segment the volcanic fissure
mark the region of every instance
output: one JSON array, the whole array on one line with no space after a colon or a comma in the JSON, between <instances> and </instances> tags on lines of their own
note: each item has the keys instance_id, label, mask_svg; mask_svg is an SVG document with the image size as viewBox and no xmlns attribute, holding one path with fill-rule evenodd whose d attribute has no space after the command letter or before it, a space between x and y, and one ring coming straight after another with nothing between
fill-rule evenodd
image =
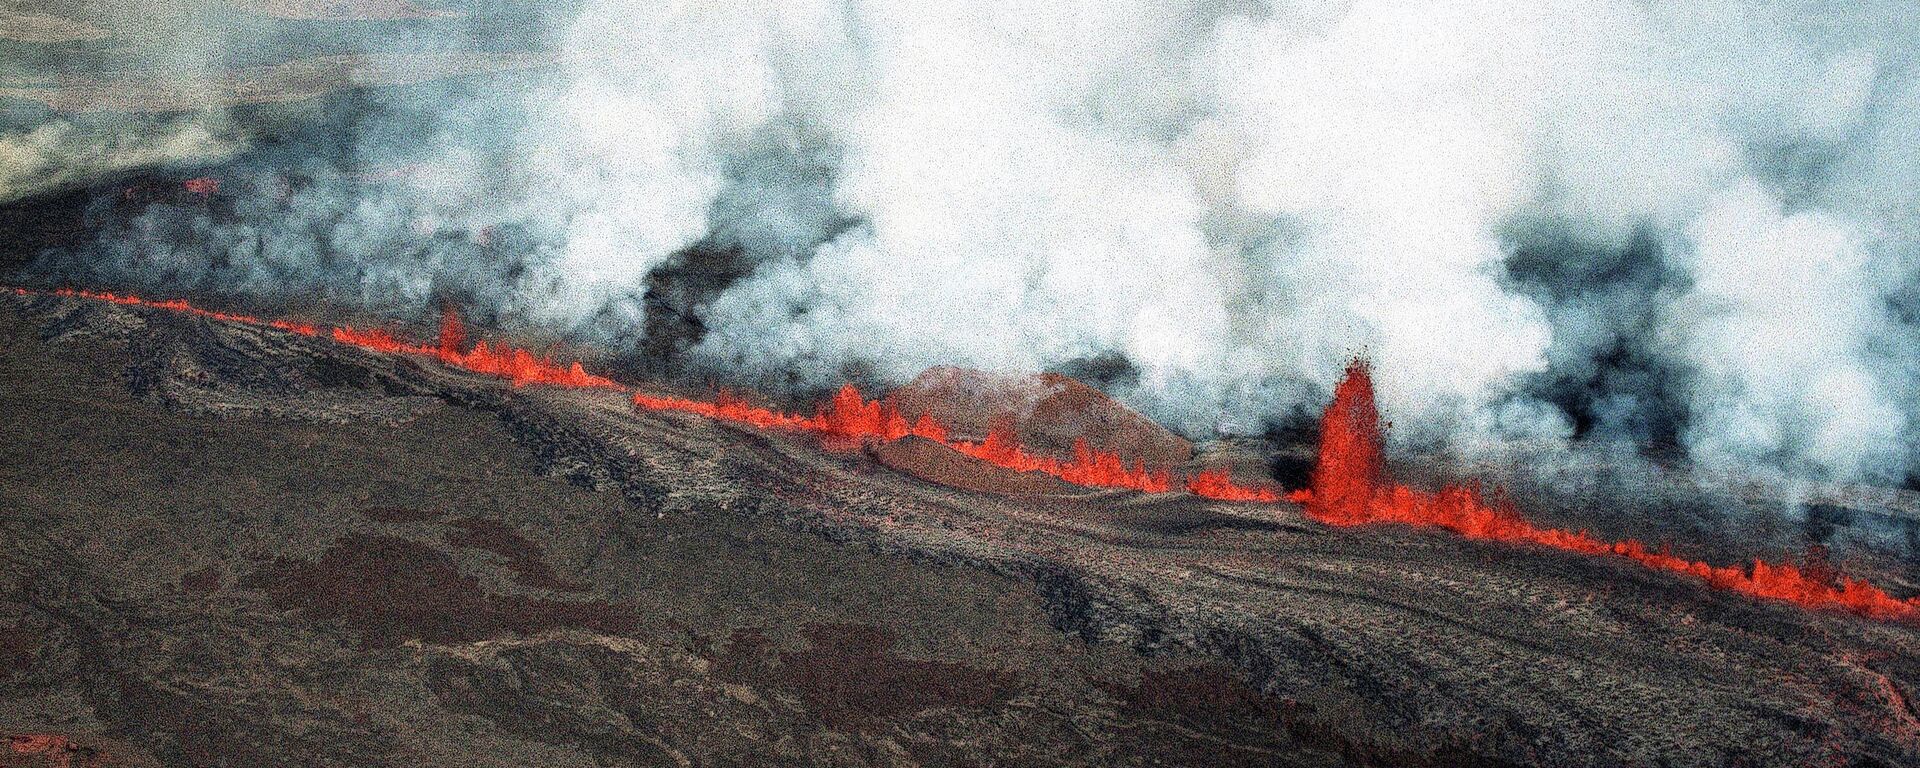
<instances>
[{"instance_id":1,"label":"volcanic fissure","mask_svg":"<svg viewBox=\"0 0 1920 768\"><path fill-rule=\"evenodd\" d=\"M978 441L959 437L930 413L910 422L888 398L868 400L849 384L809 416L763 407L723 390L710 400L651 394L585 370L580 362L560 363L525 349L483 340L468 344L468 332L454 311L444 311L438 339L431 345L412 343L387 330L333 327L205 309L180 299L156 300L121 294L70 289L44 291L13 287L18 296L51 295L187 314L326 339L376 352L430 357L450 367L503 379L515 386L538 385L623 392L637 409L686 413L762 429L809 433L838 444L924 439L984 462L1014 471L1043 473L1079 486L1157 494L1180 490L1209 499L1260 504L1303 503L1309 519L1335 527L1391 523L1443 529L1468 538L1543 547L1585 555L1620 557L1656 570L1697 577L1712 587L1815 609L1839 609L1875 619L1908 620L1920 619L1920 596L1901 599L1868 582L1818 569L1756 559L1749 566L1718 566L1681 557L1635 540L1606 541L1587 532L1542 527L1527 521L1503 494L1457 484L1426 492L1392 481L1384 460L1385 428L1376 405L1370 367L1363 359L1352 362L1326 410L1309 488L1284 493L1276 486L1242 485L1223 468L1184 474L1075 441L1071 457L1052 457L1023 445L1010 425L998 424Z\"/></svg>"}]
</instances>

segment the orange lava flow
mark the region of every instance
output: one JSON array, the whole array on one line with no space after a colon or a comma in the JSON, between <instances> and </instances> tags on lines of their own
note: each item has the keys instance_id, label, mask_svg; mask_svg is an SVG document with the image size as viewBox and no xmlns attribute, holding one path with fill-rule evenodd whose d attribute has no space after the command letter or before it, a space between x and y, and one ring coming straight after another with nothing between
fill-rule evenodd
<instances>
[{"instance_id":1,"label":"orange lava flow","mask_svg":"<svg viewBox=\"0 0 1920 768\"><path fill-rule=\"evenodd\" d=\"M331 337L340 342L380 352L432 356L448 366L509 380L515 387L535 384L574 388L627 389L624 385L604 377L588 373L578 361L563 365L520 348L480 341L470 349L463 350L466 334L463 325L456 314L449 310L443 313L439 339L434 346L410 344L381 329L360 330L349 327L336 327L331 330Z\"/></svg>"},{"instance_id":2,"label":"orange lava flow","mask_svg":"<svg viewBox=\"0 0 1920 768\"><path fill-rule=\"evenodd\" d=\"M1036 453L1021 445L1009 425L998 425L981 441L972 441L953 437L946 426L927 413L910 424L888 400L867 400L852 385L845 385L812 416L799 416L752 405L724 392L713 402L638 394L632 397L637 408L681 411L762 428L793 429L836 439L885 442L914 437L935 441L963 454L1009 469L1044 473L1077 485L1165 493L1173 488L1172 470L1147 468L1142 461L1129 463L1116 453L1093 449L1084 441L1076 441L1073 458L1067 460ZM1218 477L1209 489L1231 486L1230 480L1222 487ZM1254 490L1241 490L1245 495L1256 495Z\"/></svg>"},{"instance_id":3,"label":"orange lava flow","mask_svg":"<svg viewBox=\"0 0 1920 768\"><path fill-rule=\"evenodd\" d=\"M65 735L30 733L10 736L8 740L10 751L17 755L41 757L51 768L72 768L76 765L75 757L80 756L82 765L95 765L95 758L107 757L91 750L85 750Z\"/></svg>"},{"instance_id":4,"label":"orange lava flow","mask_svg":"<svg viewBox=\"0 0 1920 768\"><path fill-rule=\"evenodd\" d=\"M1229 472L1223 468L1215 468L1202 471L1188 478L1185 486L1189 492L1202 497L1224 500L1263 503L1279 502L1283 496L1274 488L1251 488L1238 485L1232 480Z\"/></svg>"},{"instance_id":5,"label":"orange lava flow","mask_svg":"<svg viewBox=\"0 0 1920 768\"><path fill-rule=\"evenodd\" d=\"M318 335L318 331L315 327L280 321L268 321L254 316L209 310L194 306L183 300L150 300L128 295L62 288L51 292L57 296L88 299L121 305L149 307L225 321L269 326L302 333L309 336ZM14 288L14 292L21 295L30 295L35 292L26 289Z\"/></svg>"},{"instance_id":6,"label":"orange lava flow","mask_svg":"<svg viewBox=\"0 0 1920 768\"><path fill-rule=\"evenodd\" d=\"M1375 405L1369 367L1357 360L1349 368L1324 416L1319 459L1312 474L1310 494L1305 495L1308 515L1321 522L1342 527L1376 522L1440 527L1470 538L1541 545L1582 554L1620 556L1652 568L1699 577L1714 587L1760 597L1787 601L1811 608L1837 608L1880 619L1920 618L1920 597L1901 600L1867 582L1796 566L1755 560L1749 567L1715 566L1651 549L1639 541L1605 542L1589 534L1536 526L1521 518L1511 505L1496 495L1491 501L1472 488L1453 486L1430 493L1391 483L1385 474L1382 449L1384 433Z\"/></svg>"},{"instance_id":7,"label":"orange lava flow","mask_svg":"<svg viewBox=\"0 0 1920 768\"><path fill-rule=\"evenodd\" d=\"M189 192L198 195L204 199L218 193L221 183L218 178L206 176L186 180L182 183L182 187Z\"/></svg>"},{"instance_id":8,"label":"orange lava flow","mask_svg":"<svg viewBox=\"0 0 1920 768\"><path fill-rule=\"evenodd\" d=\"M466 336L457 316L449 311L444 313L440 343L432 353L447 365L508 379L516 386L539 384L575 388L626 389L623 385L604 377L588 373L578 360L562 366L549 358L537 356L523 349L481 341L463 353L459 348Z\"/></svg>"},{"instance_id":9,"label":"orange lava flow","mask_svg":"<svg viewBox=\"0 0 1920 768\"><path fill-rule=\"evenodd\" d=\"M636 392L631 398L637 408L685 412L766 429L802 430L830 438L891 441L913 436L933 440L967 455L1014 470L1042 472L1079 485L1160 493L1173 489L1172 471L1128 462L1115 453L1096 450L1079 441L1071 460L1036 454L1020 444L1010 427L997 428L979 442L953 438L946 427L928 414L910 426L888 401L867 401L849 384L812 416L793 415L755 406L723 390L712 402ZM182 300L155 300L106 292L60 289L54 295L166 310L219 320L271 327L384 353L428 356L452 367L506 379L518 386L534 384L576 388L600 388L630 391L629 387L586 371L579 362L562 365L522 349L482 341L467 349L467 332L456 313L444 311L435 345L414 344L384 329L362 329L345 326L323 329L314 325L204 309ZM1238 487L1222 471L1201 474L1189 480L1187 489L1201 496L1238 501L1272 501L1278 497L1273 490ZM13 287L15 294L32 295L37 291Z\"/></svg>"},{"instance_id":10,"label":"orange lava flow","mask_svg":"<svg viewBox=\"0 0 1920 768\"><path fill-rule=\"evenodd\" d=\"M913 437L934 441L960 453L1009 470L1044 473L1077 485L1165 494L1175 487L1173 472L1165 468L1150 468L1140 461L1129 462L1116 453L1095 449L1083 440L1076 440L1072 458L1058 458L1038 453L1022 445L1009 424L997 425L979 442L953 437L947 427L930 414L923 414L910 424L887 399L867 400L852 385L845 385L812 416L795 415L753 405L723 391L713 402L635 393L633 403L643 409L681 411L758 427L804 431L835 439L888 442ZM1204 471L1187 479L1183 487L1194 495L1230 501L1273 502L1281 499L1277 489L1237 486L1224 469Z\"/></svg>"},{"instance_id":11,"label":"orange lava flow","mask_svg":"<svg viewBox=\"0 0 1920 768\"><path fill-rule=\"evenodd\" d=\"M1651 568L1699 577L1713 587L1814 608L1836 608L1879 619L1920 619L1920 597L1900 599L1867 582L1833 574L1828 569L1755 561L1749 566L1715 566L1651 548L1636 540L1607 542L1588 533L1541 527L1528 522L1497 492L1490 500L1474 488L1453 485L1430 493L1393 483L1384 469L1384 431L1375 402L1370 369L1363 361L1351 363L1325 414L1319 454L1308 488L1282 495L1274 488L1240 486L1224 468L1187 475L1177 486L1197 496L1228 501L1270 503L1285 500L1303 503L1310 518L1334 526L1395 523L1442 528L1470 538L1545 546L1588 555L1622 557ZM963 454L1009 469L1044 473L1083 486L1164 493L1177 487L1170 469L1152 468L1076 441L1071 459L1038 454L1021 445L1009 424L998 424L980 441L958 438L929 414L910 424L888 400L867 400L849 384L809 417L761 407L723 390L711 401L632 393L635 408L682 412L759 428L801 431L832 439L891 441L915 437L935 441ZM182 300L155 300L106 292L58 289L54 295L163 310L278 329L305 336L322 337L376 352L427 356L456 368L506 379L514 384L633 391L616 381L587 372L579 362L562 365L519 348L482 341L468 347L466 328L450 310L444 313L435 345L412 344L383 329L334 328L204 309ZM14 287L13 293L30 297L44 292Z\"/></svg>"},{"instance_id":12,"label":"orange lava flow","mask_svg":"<svg viewBox=\"0 0 1920 768\"><path fill-rule=\"evenodd\" d=\"M453 311L443 311L439 337L435 346L412 345L381 329L363 330L346 327L332 328L331 337L343 343L383 352L432 356L452 367L506 379L516 386L535 384L574 388L627 389L624 385L604 377L588 373L578 361L563 365L523 349L481 341L469 349L464 349L466 334L464 326Z\"/></svg>"},{"instance_id":13,"label":"orange lava flow","mask_svg":"<svg viewBox=\"0 0 1920 768\"><path fill-rule=\"evenodd\" d=\"M656 396L638 392L632 396L635 407L655 411L677 411L744 424L763 429L789 429L817 431L821 426L814 418L795 416L751 405L723 390L713 402L666 396Z\"/></svg>"},{"instance_id":14,"label":"orange lava flow","mask_svg":"<svg viewBox=\"0 0 1920 768\"><path fill-rule=\"evenodd\" d=\"M416 345L404 341L383 329L359 329L342 326L323 331L317 325L204 309L179 299L152 300L130 295L62 288L51 292L56 296L87 299L128 306L148 307L212 319L274 328L310 337L326 336L342 343L384 353L413 354L431 356L450 366L505 379L517 386L539 384L579 388L626 388L612 380L586 372L578 362L562 365L526 350L482 341L469 350L462 350L466 337L464 326L451 311L443 315L440 340L437 346ZM14 287L15 294L32 295L35 291Z\"/></svg>"}]
</instances>

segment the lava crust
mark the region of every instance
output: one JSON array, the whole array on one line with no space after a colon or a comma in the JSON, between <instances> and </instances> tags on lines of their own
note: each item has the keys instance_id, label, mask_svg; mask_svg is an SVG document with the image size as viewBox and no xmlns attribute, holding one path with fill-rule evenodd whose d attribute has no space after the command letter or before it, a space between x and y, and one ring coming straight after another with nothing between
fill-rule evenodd
<instances>
[{"instance_id":1,"label":"lava crust","mask_svg":"<svg viewBox=\"0 0 1920 768\"><path fill-rule=\"evenodd\" d=\"M1296 504L1237 504L1185 494L1073 489L1032 497L942 485L802 432L766 431L680 412L636 410L626 392L514 386L411 354L383 354L292 331L61 297L0 297L0 402L6 410L0 483L9 540L0 573L0 729L34 749L90 745L92 764L461 765L750 764L889 765L1910 765L1920 762L1920 627L1757 599L1625 560L1486 541L1400 525L1325 526ZM1840 527L1903 519L1899 505L1858 504ZM1589 524L1607 509L1525 508L1557 525ZM1896 557L1872 575L1897 588L1913 578Z\"/></svg>"}]
</instances>

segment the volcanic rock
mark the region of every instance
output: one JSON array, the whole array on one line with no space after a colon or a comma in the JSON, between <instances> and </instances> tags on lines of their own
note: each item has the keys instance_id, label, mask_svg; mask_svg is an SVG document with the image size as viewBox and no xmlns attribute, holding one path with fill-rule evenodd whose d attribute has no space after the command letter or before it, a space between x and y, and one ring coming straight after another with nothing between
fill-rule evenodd
<instances>
[{"instance_id":1,"label":"volcanic rock","mask_svg":"<svg viewBox=\"0 0 1920 768\"><path fill-rule=\"evenodd\" d=\"M1170 467L1187 461L1193 455L1192 443L1119 403L1101 391L1069 377L1051 373L1021 376L991 373L950 366L930 368L889 396L909 424L929 412L956 436L979 439L999 423L1011 424L1022 445L1036 452L1062 458L1072 458L1075 439L1085 439L1092 448L1114 452L1129 461L1144 461L1152 467Z\"/></svg>"},{"instance_id":2,"label":"volcanic rock","mask_svg":"<svg viewBox=\"0 0 1920 768\"><path fill-rule=\"evenodd\" d=\"M1020 472L971 457L931 440L910 436L899 440L875 443L868 449L882 464L932 482L951 487L980 492L1007 495L1056 495L1084 493L1085 489L1041 472Z\"/></svg>"},{"instance_id":3,"label":"volcanic rock","mask_svg":"<svg viewBox=\"0 0 1920 768\"><path fill-rule=\"evenodd\" d=\"M764 431L676 412L635 410L624 392L514 386L433 362L150 308L71 312L78 299L0 295L0 660L0 736L59 734L80 746L105 733L165 765L543 766L656 765L1787 766L1920 764L1920 627L1748 597L1624 560L1482 541L1406 526L1325 527L1291 504L1224 504L1180 493L1007 496L930 483L800 433ZM1768 513L1740 494L1677 472L1643 478L1632 504L1567 482L1565 496L1518 496L1524 513L1571 529L1604 524L1633 537L1673 516L1680 497L1756 519ZM1848 570L1889 585L1912 584L1917 554L1890 523L1919 499L1909 493L1885 504L1862 496L1821 517L1818 533ZM370 399L430 397L443 404L407 420L300 418L331 385ZM277 406L242 412L174 407L166 396L135 395L140 378L201 380L192 389ZM319 357L341 368L328 376L276 375ZM1737 552L1751 543L1720 530L1714 546Z\"/></svg>"},{"instance_id":4,"label":"volcanic rock","mask_svg":"<svg viewBox=\"0 0 1920 768\"><path fill-rule=\"evenodd\" d=\"M965 495L873 467L867 461L700 420L632 413L620 394L521 387L287 333L65 299L0 297L0 768L241 765L302 766L910 765L1337 765L1334 752L1264 724L1271 706L1218 707L1186 695L1189 679L1232 679L1225 663L1177 650L1152 660L1057 632L1029 579L871 540L872 524L926 525L928 517L898 489ZM302 418L337 407L340 386L376 399L434 395L443 405L404 421ZM179 408L170 398L133 394L135 378L156 377L154 392L207 391L262 404L257 410ZM1162 706L1146 711L1109 693L1143 691ZM286 375L318 360L341 369L329 377ZM205 364L187 367L160 364L183 355Z\"/></svg>"}]
</instances>

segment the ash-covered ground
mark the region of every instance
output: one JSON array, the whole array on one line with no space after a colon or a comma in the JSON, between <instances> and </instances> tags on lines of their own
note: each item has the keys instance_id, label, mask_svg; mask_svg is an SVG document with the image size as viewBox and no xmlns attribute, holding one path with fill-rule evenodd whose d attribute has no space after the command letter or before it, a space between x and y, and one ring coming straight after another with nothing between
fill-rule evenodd
<instances>
[{"instance_id":1,"label":"ash-covered ground","mask_svg":"<svg viewBox=\"0 0 1920 768\"><path fill-rule=\"evenodd\" d=\"M619 394L525 387L275 330L82 300L5 295L0 308L0 696L1 765L1782 765L1908 765L1920 760L1920 628L1752 599L1622 561L1481 542L1405 527L1326 528L1290 505L1245 505L1119 492L996 494L945 486L889 468L905 460L675 414L638 412ZM1522 500L1523 511L1559 525L1608 523L1628 535L1712 529L1706 510L1733 508L1692 484L1641 479L1635 502L1597 502L1590 486ZM1900 494L1824 516L1824 538L1856 568L1902 595L1913 589L1911 520ZM1703 555L1755 546L1725 539L1685 542Z\"/></svg>"}]
</instances>

